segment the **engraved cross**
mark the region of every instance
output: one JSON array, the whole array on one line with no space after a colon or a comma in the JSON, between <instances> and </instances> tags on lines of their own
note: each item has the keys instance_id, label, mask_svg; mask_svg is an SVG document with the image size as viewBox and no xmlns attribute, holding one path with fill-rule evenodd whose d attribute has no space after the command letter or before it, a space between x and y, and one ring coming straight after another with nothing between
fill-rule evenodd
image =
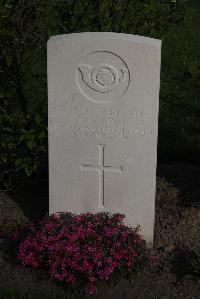
<instances>
[{"instance_id":1,"label":"engraved cross","mask_svg":"<svg viewBox=\"0 0 200 299\"><path fill-rule=\"evenodd\" d=\"M99 203L98 208L103 208L105 207L104 202L104 171L117 172L121 174L122 174L122 166L118 167L110 166L105 166L104 163L104 149L105 145L100 144L98 145L99 153L99 161L98 165L86 165L82 164L81 166L81 170L94 171L92 170L98 171L99 175Z\"/></svg>"}]
</instances>

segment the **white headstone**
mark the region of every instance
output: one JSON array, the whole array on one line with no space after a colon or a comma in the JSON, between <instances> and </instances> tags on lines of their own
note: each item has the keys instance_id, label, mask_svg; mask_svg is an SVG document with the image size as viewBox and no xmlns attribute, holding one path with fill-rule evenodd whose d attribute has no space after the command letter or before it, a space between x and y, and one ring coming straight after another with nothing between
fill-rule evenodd
<instances>
[{"instance_id":1,"label":"white headstone","mask_svg":"<svg viewBox=\"0 0 200 299\"><path fill-rule=\"evenodd\" d=\"M160 63L160 54L161 44L160 40L126 34L110 33L95 33L78 33L66 35L54 36L48 41L48 62L49 128L49 165L50 213L61 211L69 211L73 213L106 211L124 213L126 217L126 223L131 226L141 225L141 232L151 247L153 240L156 170L157 142L159 95Z\"/></svg>"}]
</instances>

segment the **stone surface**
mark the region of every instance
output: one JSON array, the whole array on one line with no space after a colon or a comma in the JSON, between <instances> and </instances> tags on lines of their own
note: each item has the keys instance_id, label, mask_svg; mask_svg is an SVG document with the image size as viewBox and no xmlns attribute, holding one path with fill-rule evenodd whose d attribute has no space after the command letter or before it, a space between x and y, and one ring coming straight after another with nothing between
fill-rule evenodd
<instances>
[{"instance_id":1,"label":"stone surface","mask_svg":"<svg viewBox=\"0 0 200 299\"><path fill-rule=\"evenodd\" d=\"M140 225L142 233L150 247L153 240L153 235L155 204L155 193L158 115L159 98L160 58L161 41L154 39L132 35L112 33L78 33L51 37L48 43L48 63L49 151L49 173L50 203L49 212L70 211L74 213L103 211L118 212L126 214L126 223L131 226Z\"/></svg>"},{"instance_id":2,"label":"stone surface","mask_svg":"<svg viewBox=\"0 0 200 299\"><path fill-rule=\"evenodd\" d=\"M17 223L24 223L28 222L28 218L27 217L18 203L12 199L10 195L6 194L7 193L0 192L0 226L3 225L7 225L8 220L9 218L9 226L11 226Z\"/></svg>"}]
</instances>

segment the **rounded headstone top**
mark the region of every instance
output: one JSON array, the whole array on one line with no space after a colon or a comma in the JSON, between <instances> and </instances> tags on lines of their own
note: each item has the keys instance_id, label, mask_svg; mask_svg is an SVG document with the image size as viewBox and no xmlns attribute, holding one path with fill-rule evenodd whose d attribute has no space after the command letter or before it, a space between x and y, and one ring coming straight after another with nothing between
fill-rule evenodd
<instances>
[{"instance_id":1,"label":"rounded headstone top","mask_svg":"<svg viewBox=\"0 0 200 299\"><path fill-rule=\"evenodd\" d=\"M82 39L80 38L87 39L118 39L130 41L138 43L149 44L150 44L153 46L161 46L161 40L147 37L137 35L121 33L109 32L84 32L80 33L75 33L58 35L52 36L48 41L48 43L50 43L56 40L60 40L67 39L75 38Z\"/></svg>"}]
</instances>

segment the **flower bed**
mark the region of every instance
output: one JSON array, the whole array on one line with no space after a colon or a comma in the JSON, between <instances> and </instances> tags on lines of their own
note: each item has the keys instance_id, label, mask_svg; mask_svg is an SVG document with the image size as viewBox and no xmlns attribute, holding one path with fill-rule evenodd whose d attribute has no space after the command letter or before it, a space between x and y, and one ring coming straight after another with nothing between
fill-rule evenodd
<instances>
[{"instance_id":1,"label":"flower bed","mask_svg":"<svg viewBox=\"0 0 200 299\"><path fill-rule=\"evenodd\" d=\"M139 227L134 228L130 228L124 225L123 220L125 216L121 214L98 213L96 214L87 213L78 215L74 215L70 213L57 213L43 219L37 223L31 225L25 229L24 234L18 234L17 241L18 239L17 253L18 259L23 266L28 266L34 269L43 269L49 272L50 277L63 282L77 289L83 290L87 294L92 294L97 291L97 287L100 282L111 280L117 277L128 278L138 271L147 259L146 248L145 242L139 234ZM17 239L15 234L14 239Z\"/></svg>"}]
</instances>

